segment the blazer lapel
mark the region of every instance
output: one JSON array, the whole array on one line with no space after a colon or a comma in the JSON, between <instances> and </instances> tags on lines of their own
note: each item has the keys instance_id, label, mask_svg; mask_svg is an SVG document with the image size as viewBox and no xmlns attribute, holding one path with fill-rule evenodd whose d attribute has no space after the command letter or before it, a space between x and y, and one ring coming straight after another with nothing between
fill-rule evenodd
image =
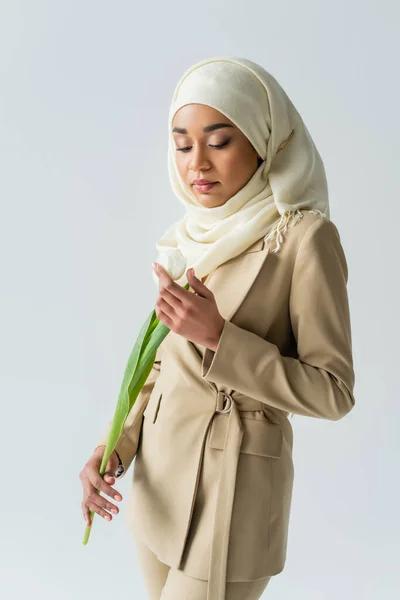
<instances>
[{"instance_id":1,"label":"blazer lapel","mask_svg":"<svg viewBox=\"0 0 400 600\"><path fill-rule=\"evenodd\" d=\"M215 297L219 311L223 318L227 320L231 320L245 299L265 260L268 254L268 249L262 237L245 251L236 257L224 263L217 268L206 281L206 285L213 293Z\"/></svg>"}]
</instances>

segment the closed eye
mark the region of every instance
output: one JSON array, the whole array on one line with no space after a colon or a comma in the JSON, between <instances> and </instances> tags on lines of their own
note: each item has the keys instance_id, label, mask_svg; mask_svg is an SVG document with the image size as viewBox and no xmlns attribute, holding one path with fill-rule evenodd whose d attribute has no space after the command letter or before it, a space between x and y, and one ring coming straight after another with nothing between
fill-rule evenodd
<instances>
[{"instance_id":1,"label":"closed eye","mask_svg":"<svg viewBox=\"0 0 400 600\"><path fill-rule=\"evenodd\" d=\"M220 149L228 145L230 141L229 139L227 140L221 144L217 145L209 145L211 148ZM185 153L189 151L190 151L191 147L189 145L188 147L178 148L175 149L178 151L180 151Z\"/></svg>"}]
</instances>

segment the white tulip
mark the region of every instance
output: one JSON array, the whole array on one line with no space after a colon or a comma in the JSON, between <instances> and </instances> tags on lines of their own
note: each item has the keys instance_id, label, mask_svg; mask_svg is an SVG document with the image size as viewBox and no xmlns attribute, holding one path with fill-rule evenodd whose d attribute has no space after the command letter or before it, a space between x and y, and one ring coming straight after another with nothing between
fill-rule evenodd
<instances>
[{"instance_id":1,"label":"white tulip","mask_svg":"<svg viewBox=\"0 0 400 600\"><path fill-rule=\"evenodd\" d=\"M182 253L179 248L174 248L172 249L166 250L159 253L155 261L163 267L174 281L180 279L186 270L186 266L187 262L186 258ZM157 275L152 269L153 277L154 280L158 285L159 279Z\"/></svg>"}]
</instances>

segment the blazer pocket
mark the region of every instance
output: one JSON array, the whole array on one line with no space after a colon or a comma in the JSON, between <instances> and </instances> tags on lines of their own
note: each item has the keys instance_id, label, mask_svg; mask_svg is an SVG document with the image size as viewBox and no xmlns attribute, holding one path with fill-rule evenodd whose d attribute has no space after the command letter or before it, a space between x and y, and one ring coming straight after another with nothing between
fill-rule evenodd
<instances>
[{"instance_id":1,"label":"blazer pocket","mask_svg":"<svg viewBox=\"0 0 400 600\"><path fill-rule=\"evenodd\" d=\"M143 413L143 417L147 420L148 418L153 424L156 421L158 413L162 395L162 391L154 387L151 393L145 409Z\"/></svg>"},{"instance_id":2,"label":"blazer pocket","mask_svg":"<svg viewBox=\"0 0 400 600\"><path fill-rule=\"evenodd\" d=\"M243 437L240 452L250 454L272 458L279 458L282 456L283 432L280 425L276 423L272 423L258 419L241 417L243 428ZM224 447L224 442L227 430L229 416L216 413L213 419L208 443L209 447L222 450Z\"/></svg>"},{"instance_id":3,"label":"blazer pocket","mask_svg":"<svg viewBox=\"0 0 400 600\"><path fill-rule=\"evenodd\" d=\"M154 409L153 423L155 423L156 422L159 410L162 397L162 392L161 392L156 403L155 410Z\"/></svg>"}]
</instances>

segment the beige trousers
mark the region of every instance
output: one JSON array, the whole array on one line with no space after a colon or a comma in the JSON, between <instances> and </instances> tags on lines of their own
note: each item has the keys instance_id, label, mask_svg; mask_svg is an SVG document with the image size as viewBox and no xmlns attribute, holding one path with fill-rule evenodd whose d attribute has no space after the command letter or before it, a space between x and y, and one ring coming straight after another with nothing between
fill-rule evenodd
<instances>
[{"instance_id":1,"label":"beige trousers","mask_svg":"<svg viewBox=\"0 0 400 600\"><path fill-rule=\"evenodd\" d=\"M183 572L167 565L161 562L157 557L137 536L134 536L139 561L144 578L149 600L206 600L207 596L207 581L186 576ZM271 577L268 577L254 581L232 582L226 582L226 600L259 600Z\"/></svg>"}]
</instances>

